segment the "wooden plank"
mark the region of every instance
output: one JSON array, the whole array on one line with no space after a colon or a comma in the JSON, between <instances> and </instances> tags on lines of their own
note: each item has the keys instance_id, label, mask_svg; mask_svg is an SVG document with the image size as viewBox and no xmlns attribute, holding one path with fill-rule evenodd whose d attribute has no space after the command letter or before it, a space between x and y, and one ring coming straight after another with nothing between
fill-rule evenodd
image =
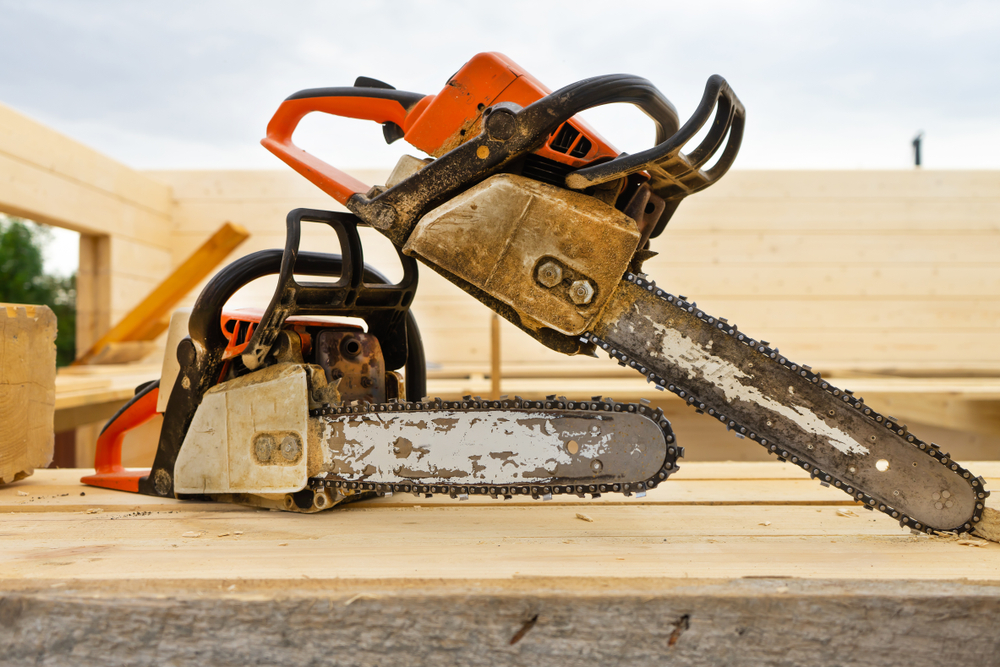
<instances>
[{"instance_id":1,"label":"wooden plank","mask_svg":"<svg viewBox=\"0 0 1000 667\"><path fill-rule=\"evenodd\" d=\"M406 496L351 505L337 511L308 516L154 499L73 485L35 484L28 480L2 492L5 498L20 490L27 493L6 505L1 519L8 547L0 556L5 579L109 579L176 580L232 578L286 579L330 577L329 563L337 562L337 578L382 579L440 578L484 581L519 576L702 578L758 576L791 576L808 579L828 578L942 580L956 577L1000 579L1000 544L971 549L949 539L914 536L886 516L857 509L856 516L842 516L837 505L816 505L781 487L828 490L803 480L761 480L742 484L758 490L739 498L735 480L690 482L692 489L669 492L688 496L669 503L647 500L597 503L562 502L530 504L431 502ZM383 549L390 535L405 535L407 558L401 569L398 551ZM296 554L296 563L275 569L272 562L286 551ZM102 564L96 569L88 559L100 551ZM66 477L79 471L54 471L45 475ZM594 521L585 523L575 516L581 510ZM788 502L760 501L783 496ZM86 515L84 507L104 511ZM150 519L134 513L152 511Z\"/></svg>"},{"instance_id":2,"label":"wooden plank","mask_svg":"<svg viewBox=\"0 0 1000 667\"><path fill-rule=\"evenodd\" d=\"M704 193L686 200L671 219L664 238L676 230L699 232L730 230L757 231L766 234L776 231L831 229L850 232L862 237L872 232L889 231L998 231L997 214L1000 209L1000 196L985 198L960 197L948 198L925 198L894 196L857 198L801 197L797 198L715 197L713 188Z\"/></svg>"},{"instance_id":3,"label":"wooden plank","mask_svg":"<svg viewBox=\"0 0 1000 667\"><path fill-rule=\"evenodd\" d=\"M880 232L867 234L862 239L853 234L818 230L808 233L798 229L794 232L737 232L699 233L678 231L669 235L659 250L683 258L685 263L719 264L728 262L797 265L805 265L835 261L849 266L913 264L931 262L956 264L975 263L996 266L1000 248L1000 234L993 232L930 232L917 234Z\"/></svg>"},{"instance_id":4,"label":"wooden plank","mask_svg":"<svg viewBox=\"0 0 1000 667\"><path fill-rule=\"evenodd\" d=\"M489 583L514 577L733 579L751 576L865 580L952 580L960 578L996 582L1000 576L1000 545L969 548L951 539L919 537L905 533L890 519L841 517L837 508L733 506L607 507L538 507L529 508L425 507L414 509L354 507L299 519L246 511L158 511L135 520L138 509L99 513L25 512L3 517L6 547L0 558L5 580L112 580L329 579L447 579ZM388 536L405 536L405 553L385 547ZM581 508L594 520L586 523L575 516Z\"/></svg>"},{"instance_id":5,"label":"wooden plank","mask_svg":"<svg viewBox=\"0 0 1000 667\"><path fill-rule=\"evenodd\" d=\"M735 199L794 201L803 200L916 200L921 204L944 200L967 201L995 201L1000 199L1000 172L993 170L762 170L733 169L716 185L686 202L685 206L696 201L721 201ZM289 169L267 170L163 170L142 172L151 178L171 186L177 198L182 201L243 200L258 199L263 200L311 198L330 201L323 193ZM365 183L384 183L390 169L358 169L350 172Z\"/></svg>"},{"instance_id":6,"label":"wooden plank","mask_svg":"<svg viewBox=\"0 0 1000 667\"><path fill-rule=\"evenodd\" d=\"M25 305L0 303L0 485L18 480L32 474L35 468L45 468L52 460L54 444L53 418L55 399L55 341L57 324L55 315L48 306Z\"/></svg>"},{"instance_id":7,"label":"wooden plank","mask_svg":"<svg viewBox=\"0 0 1000 667\"><path fill-rule=\"evenodd\" d=\"M55 382L55 433L105 420L111 416L134 395L136 386L160 377L160 366L156 364L124 364L111 366L73 366L59 369ZM93 444L89 442L77 444L80 455L76 461L81 465L89 464L93 459Z\"/></svg>"},{"instance_id":8,"label":"wooden plank","mask_svg":"<svg viewBox=\"0 0 1000 667\"><path fill-rule=\"evenodd\" d=\"M661 262L651 261L646 265L659 284L672 293L683 294L696 299L749 297L794 298L806 295L814 297L849 297L861 300L874 300L902 297L933 298L995 298L1000 291L1000 267L932 262L895 267L891 272L879 266L847 266L832 261L819 265L802 266L745 264L740 262L726 262L725 268L665 260Z\"/></svg>"},{"instance_id":9,"label":"wooden plank","mask_svg":"<svg viewBox=\"0 0 1000 667\"><path fill-rule=\"evenodd\" d=\"M96 423L105 424L133 395L126 391L120 391L109 400L101 402L91 401L86 404L61 408L55 412L54 421L54 432L59 433ZM74 452L83 455L78 461L74 455L74 465L87 465L93 463L94 458L91 452L87 454L77 451L81 448L75 447Z\"/></svg>"},{"instance_id":10,"label":"wooden plank","mask_svg":"<svg viewBox=\"0 0 1000 667\"><path fill-rule=\"evenodd\" d=\"M988 622L998 613L996 589L980 582L805 582L783 579L689 581L609 579L601 595L579 579L518 578L501 584L471 586L464 582L417 582L404 587L395 582L322 580L276 584L227 578L195 591L179 583L127 587L115 581L87 585L71 581L13 588L4 595L9 620L0 630L11 666L64 663L86 667L148 664L241 666L264 663L277 666L308 664L522 666L549 664L571 667L627 664L716 665L749 666L834 664L850 667L869 665L936 667L946 660L961 664L988 664L1000 645Z\"/></svg>"},{"instance_id":11,"label":"wooden plank","mask_svg":"<svg viewBox=\"0 0 1000 667\"><path fill-rule=\"evenodd\" d=\"M780 201L803 199L865 199L906 198L922 203L927 200L955 199L964 200L993 200L1000 197L1000 181L997 170L907 170L734 170L698 198L717 199L740 198L772 199Z\"/></svg>"},{"instance_id":12,"label":"wooden plank","mask_svg":"<svg viewBox=\"0 0 1000 667\"><path fill-rule=\"evenodd\" d=\"M365 501L363 507L371 509L467 508L480 507L491 509L516 508L595 507L745 506L776 507L851 508L857 516L828 515L841 519L862 518L858 525L868 526L874 517L877 530L885 530L884 515L869 512L841 491L821 485L796 466L771 460L764 462L702 462L682 460L680 470L665 483L650 491L642 499L609 493L596 499L559 495L546 502L518 496L506 501L476 496L462 502L440 495L431 497L397 494ZM28 487L0 489L0 513L80 512L97 507L106 512L121 511L159 511L171 509L186 512L242 510L238 505L168 499L82 486L79 481L85 470L62 469L38 471ZM987 489L1000 483L1000 461L971 461L966 466L985 479ZM852 530L860 529L851 522L831 521L830 525ZM747 530L747 526L740 525L733 530Z\"/></svg>"},{"instance_id":13,"label":"wooden plank","mask_svg":"<svg viewBox=\"0 0 1000 667\"><path fill-rule=\"evenodd\" d=\"M159 276L165 276L169 274L173 265L171 247L159 247L146 242L135 240L120 236L111 236L110 241L110 252L114 268L116 282L123 277L156 283Z\"/></svg>"},{"instance_id":14,"label":"wooden plank","mask_svg":"<svg viewBox=\"0 0 1000 667\"><path fill-rule=\"evenodd\" d=\"M196 661L220 665L342 662L346 664L607 665L621 659L634 663L772 665L826 663L834 656L838 665L939 665L945 643L948 656L977 665L1000 649L993 625L1000 608L1000 545L966 546L955 540L911 535L883 515L812 502L827 491L790 467L773 464L701 464L655 491L676 494L655 500L585 503L570 498L529 505L444 501L396 496L310 516L146 497L77 485L77 470L43 471L0 492L0 592L0 638L8 665L66 662L85 666ZM998 481L1000 462L969 465Z\"/></svg>"},{"instance_id":15,"label":"wooden plank","mask_svg":"<svg viewBox=\"0 0 1000 667\"><path fill-rule=\"evenodd\" d=\"M857 330L868 331L874 329L958 330L994 334L1000 327L1000 297L984 298L908 298L858 299L848 296L834 298L789 296L783 297L746 297L739 299L723 297L697 298L698 307L711 314L726 317L732 324L764 330L818 329ZM445 300L425 300L413 306L433 327L458 328L488 324L491 311L482 305L466 309Z\"/></svg>"},{"instance_id":16,"label":"wooden plank","mask_svg":"<svg viewBox=\"0 0 1000 667\"><path fill-rule=\"evenodd\" d=\"M108 195L134 206L159 212L169 211L172 195L168 186L67 137L0 103L0 153L60 178Z\"/></svg>"},{"instance_id":17,"label":"wooden plank","mask_svg":"<svg viewBox=\"0 0 1000 667\"><path fill-rule=\"evenodd\" d=\"M884 329L859 330L855 329L807 330L767 329L755 328L744 322L742 327L749 335L768 340L790 358L824 371L847 368L875 372L905 369L916 372L994 372L1000 369L1000 359L989 354L997 345L997 333L961 330L935 331ZM429 362L436 364L488 363L488 329L434 327L419 320ZM545 348L519 330L502 328L502 352L505 367L520 363L541 363L596 367L598 360L564 356Z\"/></svg>"},{"instance_id":18,"label":"wooden plank","mask_svg":"<svg viewBox=\"0 0 1000 667\"><path fill-rule=\"evenodd\" d=\"M4 173L4 179L0 180L0 206L7 213L31 219L35 221L86 233L118 235L164 247L169 247L170 229L170 215L169 200L163 208L151 209L132 204L111 193L65 178L46 169L20 161L0 152L0 173Z\"/></svg>"},{"instance_id":19,"label":"wooden plank","mask_svg":"<svg viewBox=\"0 0 1000 667\"><path fill-rule=\"evenodd\" d=\"M893 415L902 420L917 420L955 429L995 436L1000 435L1000 399L987 400L982 398L971 400L960 394L935 394L927 392L918 393L885 393L877 394L868 399L868 404L882 412Z\"/></svg>"},{"instance_id":20,"label":"wooden plank","mask_svg":"<svg viewBox=\"0 0 1000 667\"><path fill-rule=\"evenodd\" d=\"M211 272L223 259L249 235L241 226L227 223L221 227L190 257L183 263L114 327L74 361L74 365L89 363L105 346L111 343L126 341L145 340L162 332L161 322L183 297Z\"/></svg>"}]
</instances>

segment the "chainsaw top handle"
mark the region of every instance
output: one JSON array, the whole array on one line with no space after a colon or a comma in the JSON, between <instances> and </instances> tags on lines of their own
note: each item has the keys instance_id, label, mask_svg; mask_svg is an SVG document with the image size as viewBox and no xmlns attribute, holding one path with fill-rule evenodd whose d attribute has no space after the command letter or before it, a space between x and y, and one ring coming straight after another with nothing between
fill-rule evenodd
<instances>
[{"instance_id":1,"label":"chainsaw top handle","mask_svg":"<svg viewBox=\"0 0 1000 667\"><path fill-rule=\"evenodd\" d=\"M342 204L355 194L368 192L369 186L298 147L292 142L292 136L303 116L317 111L340 116L382 123L386 140L390 142L402 137L402 130L410 113L425 96L420 94L396 90L382 82L360 76L354 87L334 87L303 90L287 98L280 106L267 126L267 135L260 143L294 169Z\"/></svg>"}]
</instances>

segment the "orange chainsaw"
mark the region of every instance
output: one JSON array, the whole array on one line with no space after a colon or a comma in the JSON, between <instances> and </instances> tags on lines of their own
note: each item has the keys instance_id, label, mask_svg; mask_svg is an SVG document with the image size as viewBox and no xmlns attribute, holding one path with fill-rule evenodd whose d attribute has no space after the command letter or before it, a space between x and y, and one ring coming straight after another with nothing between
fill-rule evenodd
<instances>
[{"instance_id":1,"label":"orange chainsaw","mask_svg":"<svg viewBox=\"0 0 1000 667\"><path fill-rule=\"evenodd\" d=\"M248 255L218 273L201 294L186 324L171 327L178 360L113 418L99 440L97 473L84 481L158 496L209 498L310 513L375 493L447 494L453 497L644 494L674 473L682 453L661 410L602 397L486 400L471 395L454 402L424 397L425 371L419 335L409 309L416 289L418 259L549 348L568 354L596 355L598 349L779 458L916 530L972 530L981 519L987 494L982 481L938 449L769 345L658 286L641 271L643 263L682 199L715 183L736 159L744 129L745 109L723 78L711 76L696 111L682 127L672 104L648 80L628 75L597 76L552 92L506 57L484 52L466 63L435 96L404 92L364 76L351 87L308 89L285 99L268 125L264 146L348 209L347 213L298 209L288 214L285 249ZM364 184L296 146L291 139L300 119L314 111L381 123L387 143L402 138L430 157L402 157L384 185ZM639 107L656 125L655 146L633 155L620 153L576 115L587 109L621 101ZM160 411L165 417L152 470L140 475L120 466L121 437L130 427ZM404 268L404 280L392 285L364 262L356 226L371 226L394 243ZM235 291L254 278L277 273L277 288L264 312L228 313L224 304ZM301 223L329 224L340 236L341 255L299 251ZM326 316L360 317L367 329L332 323ZM337 283L309 283L295 276L339 275ZM685 147L707 125L703 138L690 151Z\"/></svg>"}]
</instances>

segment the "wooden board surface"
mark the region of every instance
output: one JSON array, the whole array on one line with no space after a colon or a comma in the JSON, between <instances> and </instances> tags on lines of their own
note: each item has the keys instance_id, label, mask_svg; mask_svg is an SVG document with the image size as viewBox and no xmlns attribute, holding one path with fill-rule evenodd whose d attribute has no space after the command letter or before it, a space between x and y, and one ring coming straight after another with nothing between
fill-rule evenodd
<instances>
[{"instance_id":1,"label":"wooden board surface","mask_svg":"<svg viewBox=\"0 0 1000 667\"><path fill-rule=\"evenodd\" d=\"M911 535L887 517L862 510L844 495L809 481L799 469L774 463L687 463L676 477L641 499L606 496L594 503L573 498L546 502L459 501L398 495L360 503L317 515L298 515L219 504L158 499L79 486L79 470L43 471L0 492L0 642L9 665L65 662L83 666L148 664L571 665L647 664L667 658L676 665L939 665L942 658L991 665L1000 641L991 629L1000 607L1000 545L967 546L954 539ZM995 486L1000 479L1000 461L968 464Z\"/></svg>"},{"instance_id":2,"label":"wooden board surface","mask_svg":"<svg viewBox=\"0 0 1000 667\"><path fill-rule=\"evenodd\" d=\"M640 500L610 494L595 502L558 498L550 502L429 499L399 494L312 516L246 509L233 505L165 500L80 486L78 470L46 471L0 492L0 530L5 535L0 567L4 580L199 579L325 579L443 578L482 581L515 577L698 577L792 576L810 579L967 579L1000 582L1000 545L962 546L953 540L911 535L886 516L860 509L846 495L802 478L790 465L717 463L685 465L677 477ZM993 484L1000 478L1000 463L969 464ZM404 563L396 546L406 544ZM290 552L295 558L274 568Z\"/></svg>"}]
</instances>

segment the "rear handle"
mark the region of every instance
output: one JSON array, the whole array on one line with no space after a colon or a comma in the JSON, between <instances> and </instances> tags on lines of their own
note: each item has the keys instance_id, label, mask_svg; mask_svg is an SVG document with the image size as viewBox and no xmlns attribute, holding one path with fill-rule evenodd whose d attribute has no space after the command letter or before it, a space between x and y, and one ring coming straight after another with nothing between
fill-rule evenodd
<instances>
[{"instance_id":1,"label":"rear handle","mask_svg":"<svg viewBox=\"0 0 1000 667\"><path fill-rule=\"evenodd\" d=\"M396 128L405 128L407 116L426 96L382 87L356 87L312 88L298 92L286 99L278 108L267 127L267 134L261 144L295 170L343 205L355 194L368 192L369 186L295 145L291 137L302 118L308 114L317 111L337 116L374 121L383 125L387 139L398 135Z\"/></svg>"}]
</instances>

